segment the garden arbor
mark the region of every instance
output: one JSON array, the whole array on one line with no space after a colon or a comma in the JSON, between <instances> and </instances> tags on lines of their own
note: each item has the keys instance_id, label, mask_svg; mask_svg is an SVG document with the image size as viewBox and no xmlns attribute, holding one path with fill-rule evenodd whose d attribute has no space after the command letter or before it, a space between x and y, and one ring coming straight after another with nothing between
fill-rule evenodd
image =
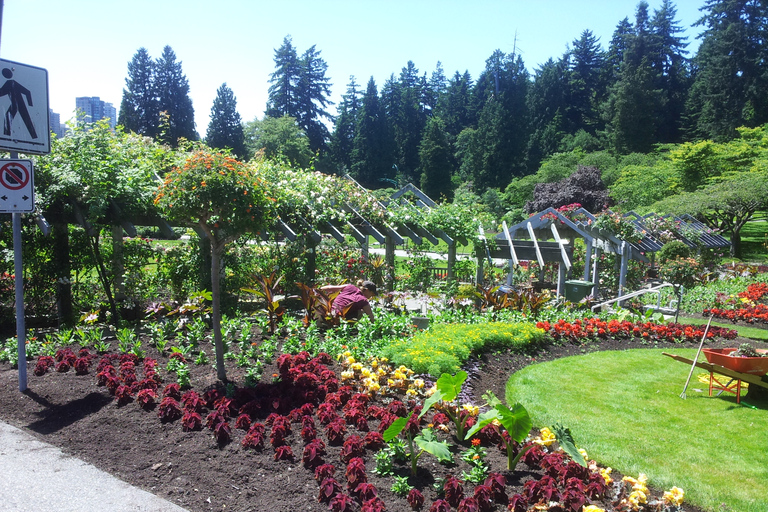
<instances>
[{"instance_id":1,"label":"garden arbor","mask_svg":"<svg viewBox=\"0 0 768 512\"><path fill-rule=\"evenodd\" d=\"M666 242L675 239L681 241L691 248L725 248L730 245L728 241L691 217L672 217L653 214L642 216L632 211L622 216L609 210L597 216L581 207L565 213L551 207L532 215L524 221L508 228L504 222L503 232L495 237L495 248L488 250L488 256L508 259L511 267L523 260L537 261L542 268L550 261L558 264L558 279L557 294L561 295L567 274L571 269L573 242L576 238L582 238L586 246L583 280L595 283L591 294L597 297L600 253L617 254L619 269L619 298L625 294L628 264L630 259L650 263L649 256L661 249Z\"/></svg>"}]
</instances>

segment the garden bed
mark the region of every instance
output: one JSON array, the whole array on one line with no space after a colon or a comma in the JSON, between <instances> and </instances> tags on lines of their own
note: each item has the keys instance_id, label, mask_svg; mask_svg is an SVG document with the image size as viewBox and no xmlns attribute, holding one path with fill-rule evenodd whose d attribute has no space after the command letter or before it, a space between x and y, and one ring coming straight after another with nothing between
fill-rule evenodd
<instances>
[{"instance_id":1,"label":"garden bed","mask_svg":"<svg viewBox=\"0 0 768 512\"><path fill-rule=\"evenodd\" d=\"M30 363L29 390L23 394L18 391L17 372L6 363L0 365L0 418L35 434L40 438L130 483L176 503L194 512L225 509L242 511L281 510L326 511L329 505L318 502L318 485L311 471L301 464L303 442L295 430L290 442L296 461L275 461L274 452L268 441L262 451L244 450L240 444L246 432L232 427L232 442L219 445L205 425L201 431L183 432L180 421L160 422L157 410L145 411L134 402L119 406L106 388L98 386L94 362L90 374L77 376L74 371L35 376ZM552 346L533 355L521 355L504 352L488 354L468 365L470 377L465 387L477 403L484 403L480 396L488 389L503 399L506 380L510 374L530 364L589 351L648 347L648 343L607 341L600 344ZM410 481L426 497L424 511L438 497L431 484L449 474L459 477L471 468L455 454L456 466L445 466L426 453L420 460L417 478ZM542 477L542 469L520 463L515 472L505 472L506 456L490 445L487 460L492 469L506 476L508 496L523 492L525 481ZM373 451L366 450L365 460L369 482L374 484L388 511L410 511L407 501L391 491L392 477L380 477L371 472L375 466ZM201 393L216 386L215 375L209 365L191 365L191 387ZM340 458L341 447L327 443L325 460L337 466L337 479L344 484L344 465ZM242 382L243 374L230 361L229 376L234 382ZM281 371L274 365L264 370L265 381L270 382ZM149 348L146 356L158 359L158 368L164 368L166 358ZM695 343L657 343L654 347L694 347ZM711 347L733 345L734 340L707 344ZM396 474L407 475L407 465L401 465ZM699 510L685 503L682 509L693 512ZM329 366L338 374L342 369L334 363ZM471 492L473 484L465 482L466 492ZM506 510L497 504L493 510ZM654 496L660 497L661 491L653 491ZM356 429L349 426L350 435ZM75 487L84 483L72 482Z\"/></svg>"}]
</instances>

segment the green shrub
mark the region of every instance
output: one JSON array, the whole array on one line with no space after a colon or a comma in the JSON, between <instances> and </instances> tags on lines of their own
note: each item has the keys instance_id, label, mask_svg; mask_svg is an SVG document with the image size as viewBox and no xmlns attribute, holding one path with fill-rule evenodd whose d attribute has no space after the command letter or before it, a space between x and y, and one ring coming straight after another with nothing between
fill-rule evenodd
<instances>
[{"instance_id":1,"label":"green shrub","mask_svg":"<svg viewBox=\"0 0 768 512\"><path fill-rule=\"evenodd\" d=\"M697 260L693 258L676 258L678 259L668 261L661 265L659 269L659 274L662 279L673 284L682 286L686 288L693 288L700 280L700 276L703 270L701 263Z\"/></svg>"},{"instance_id":2,"label":"green shrub","mask_svg":"<svg viewBox=\"0 0 768 512\"><path fill-rule=\"evenodd\" d=\"M687 258L691 256L691 248L683 242L678 240L674 240L667 243L655 254L659 263L663 263L670 260L674 260L680 258Z\"/></svg>"},{"instance_id":3,"label":"green shrub","mask_svg":"<svg viewBox=\"0 0 768 512\"><path fill-rule=\"evenodd\" d=\"M454 375L472 354L478 354L497 349L509 349L516 352L523 352L543 342L545 338L545 332L529 322L508 323L491 322L470 325L456 324L438 324L427 330L417 333L414 337L396 340L383 348L382 354L397 365L404 365L418 373L428 373L436 377L446 372Z\"/></svg>"}]
</instances>

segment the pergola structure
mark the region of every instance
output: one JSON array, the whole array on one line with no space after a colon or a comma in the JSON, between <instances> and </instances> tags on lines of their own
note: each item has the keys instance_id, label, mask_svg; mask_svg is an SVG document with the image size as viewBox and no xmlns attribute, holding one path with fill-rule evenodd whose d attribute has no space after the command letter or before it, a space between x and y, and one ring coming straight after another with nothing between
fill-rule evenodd
<instances>
[{"instance_id":1,"label":"pergola structure","mask_svg":"<svg viewBox=\"0 0 768 512\"><path fill-rule=\"evenodd\" d=\"M597 217L582 207L572 212L575 221L551 207L530 216L522 222L510 227L503 223L501 232L494 239L494 244L486 243L487 257L508 259L511 268L522 260L537 261L542 268L549 262L556 262L558 266L557 295L561 295L567 275L571 269L571 262L573 251L573 240L578 237L584 239L586 246L586 257L583 280L598 283L598 265L600 253L616 254L620 257L619 274L619 298L624 294L629 259L650 262L649 256L662 248L664 243L651 235L646 223L657 214L641 216L634 212L627 213L622 217L632 223L638 233L640 240L630 242L596 226ZM671 218L681 228L676 237L690 247L723 248L730 246L730 242L720 235L714 234L704 225L689 216ZM699 237L699 244L680 234L680 231ZM592 290L592 295L597 297L598 289L596 283ZM511 284L512 272L508 277L508 284ZM481 263L477 275L482 275ZM481 228L481 239L485 239Z\"/></svg>"}]
</instances>

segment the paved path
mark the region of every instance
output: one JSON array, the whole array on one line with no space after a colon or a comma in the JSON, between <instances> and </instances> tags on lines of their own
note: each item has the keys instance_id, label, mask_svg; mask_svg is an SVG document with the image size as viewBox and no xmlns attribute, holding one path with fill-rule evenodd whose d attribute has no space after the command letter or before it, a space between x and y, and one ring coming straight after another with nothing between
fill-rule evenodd
<instances>
[{"instance_id":1,"label":"paved path","mask_svg":"<svg viewBox=\"0 0 768 512\"><path fill-rule=\"evenodd\" d=\"M124 482L93 466L64 453L58 448L40 441L32 435L0 421L0 494L2 501L0 508L5 512L36 512L48 510L59 512L187 512L183 508Z\"/></svg>"}]
</instances>

